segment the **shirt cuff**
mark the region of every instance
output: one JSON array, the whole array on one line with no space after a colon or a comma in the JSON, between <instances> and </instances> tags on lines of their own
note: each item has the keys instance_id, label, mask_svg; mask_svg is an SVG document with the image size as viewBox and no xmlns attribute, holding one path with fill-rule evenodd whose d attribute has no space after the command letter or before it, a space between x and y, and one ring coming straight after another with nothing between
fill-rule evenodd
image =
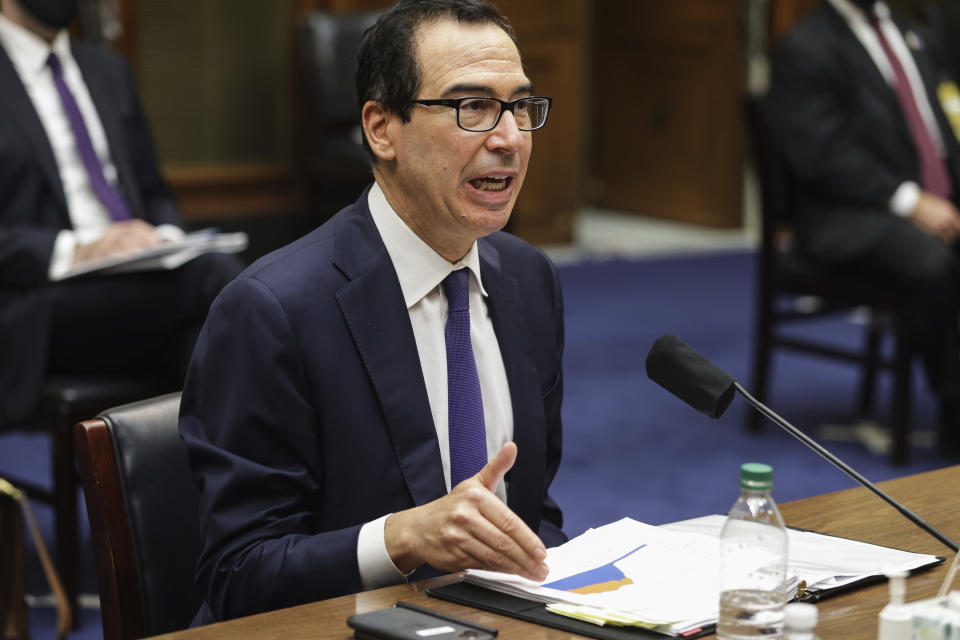
<instances>
[{"instance_id":1,"label":"shirt cuff","mask_svg":"<svg viewBox=\"0 0 960 640\"><path fill-rule=\"evenodd\" d=\"M77 243L76 236L72 230L62 230L57 233L48 270L48 278L52 281L60 277L64 274L72 267L74 255Z\"/></svg>"},{"instance_id":2,"label":"shirt cuff","mask_svg":"<svg viewBox=\"0 0 960 640\"><path fill-rule=\"evenodd\" d=\"M920 197L920 187L916 182L910 181L906 181L899 186L892 197L889 202L889 207L892 213L901 217L907 217L911 216L919 201Z\"/></svg>"},{"instance_id":3,"label":"shirt cuff","mask_svg":"<svg viewBox=\"0 0 960 640\"><path fill-rule=\"evenodd\" d=\"M404 582L406 577L393 563L386 549L384 537L384 523L389 514L365 524L360 529L357 546L357 555L359 571L362 585L364 590L369 590Z\"/></svg>"}]
</instances>

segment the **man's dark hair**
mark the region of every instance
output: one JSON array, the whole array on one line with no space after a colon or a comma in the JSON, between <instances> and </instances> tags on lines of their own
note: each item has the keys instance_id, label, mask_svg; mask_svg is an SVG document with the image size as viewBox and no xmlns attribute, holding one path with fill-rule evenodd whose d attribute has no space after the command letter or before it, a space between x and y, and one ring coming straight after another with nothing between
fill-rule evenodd
<instances>
[{"instance_id":1,"label":"man's dark hair","mask_svg":"<svg viewBox=\"0 0 960 640\"><path fill-rule=\"evenodd\" d=\"M356 88L360 111L368 100L379 102L388 110L400 116L405 123L409 121L413 101L417 96L421 80L414 35L422 24L449 19L468 24L493 24L501 28L517 44L517 37L507 19L491 4L485 0L401 0L388 10L365 32L359 48L357 63ZM363 146L370 152L364 135Z\"/></svg>"}]
</instances>

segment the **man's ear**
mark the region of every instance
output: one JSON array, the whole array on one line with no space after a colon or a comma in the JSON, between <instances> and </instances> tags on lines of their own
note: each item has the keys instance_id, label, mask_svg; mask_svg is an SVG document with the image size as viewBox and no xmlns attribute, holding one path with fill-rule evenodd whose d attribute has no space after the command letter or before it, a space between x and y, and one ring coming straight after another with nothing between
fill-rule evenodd
<instances>
[{"instance_id":1,"label":"man's ear","mask_svg":"<svg viewBox=\"0 0 960 640\"><path fill-rule=\"evenodd\" d=\"M396 155L396 151L393 140L390 135L391 123L398 117L387 110L381 103L374 101L369 101L364 104L361 114L362 125L366 139L372 151L377 158L387 161L393 160Z\"/></svg>"}]
</instances>

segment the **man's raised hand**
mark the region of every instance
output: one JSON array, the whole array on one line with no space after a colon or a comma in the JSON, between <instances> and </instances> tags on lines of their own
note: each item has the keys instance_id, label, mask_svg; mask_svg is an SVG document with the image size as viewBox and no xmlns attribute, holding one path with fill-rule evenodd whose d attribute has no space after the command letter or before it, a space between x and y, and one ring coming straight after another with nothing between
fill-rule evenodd
<instances>
[{"instance_id":1,"label":"man's raised hand","mask_svg":"<svg viewBox=\"0 0 960 640\"><path fill-rule=\"evenodd\" d=\"M469 567L512 573L537 581L545 580L548 570L545 561L546 549L535 533L493 493L497 485L516 460L517 446L509 441L494 458L476 475L460 483L446 496L424 505L392 514L385 522L384 537L387 550L396 567L405 574L425 563L443 571L458 571Z\"/></svg>"}]
</instances>

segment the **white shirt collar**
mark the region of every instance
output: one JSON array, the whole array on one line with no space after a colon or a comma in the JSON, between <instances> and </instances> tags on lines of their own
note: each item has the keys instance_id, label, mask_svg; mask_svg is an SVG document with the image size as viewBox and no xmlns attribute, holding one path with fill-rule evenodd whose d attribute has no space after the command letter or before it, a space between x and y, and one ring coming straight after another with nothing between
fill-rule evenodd
<instances>
[{"instance_id":1,"label":"white shirt collar","mask_svg":"<svg viewBox=\"0 0 960 640\"><path fill-rule=\"evenodd\" d=\"M408 309L434 290L450 272L466 267L470 269L482 295L487 296L481 280L478 248L475 241L467 254L456 263L451 263L440 255L414 233L391 207L379 185L375 183L368 193L368 205L375 224L387 250L399 279L402 292Z\"/></svg>"},{"instance_id":2,"label":"white shirt collar","mask_svg":"<svg viewBox=\"0 0 960 640\"><path fill-rule=\"evenodd\" d=\"M21 76L34 77L43 72L46 67L48 57L52 50L62 59L72 57L69 44L69 36L67 30L63 29L56 35L52 43L48 43L42 38L25 28L12 22L4 16L0 15L0 41Z\"/></svg>"},{"instance_id":3,"label":"white shirt collar","mask_svg":"<svg viewBox=\"0 0 960 640\"><path fill-rule=\"evenodd\" d=\"M854 4L849 0L828 0L833 7L843 16L848 23L868 23L868 19L866 14L861 8ZM879 1L874 6L874 13L881 22L889 20L891 15L888 5L884 1Z\"/></svg>"}]
</instances>

